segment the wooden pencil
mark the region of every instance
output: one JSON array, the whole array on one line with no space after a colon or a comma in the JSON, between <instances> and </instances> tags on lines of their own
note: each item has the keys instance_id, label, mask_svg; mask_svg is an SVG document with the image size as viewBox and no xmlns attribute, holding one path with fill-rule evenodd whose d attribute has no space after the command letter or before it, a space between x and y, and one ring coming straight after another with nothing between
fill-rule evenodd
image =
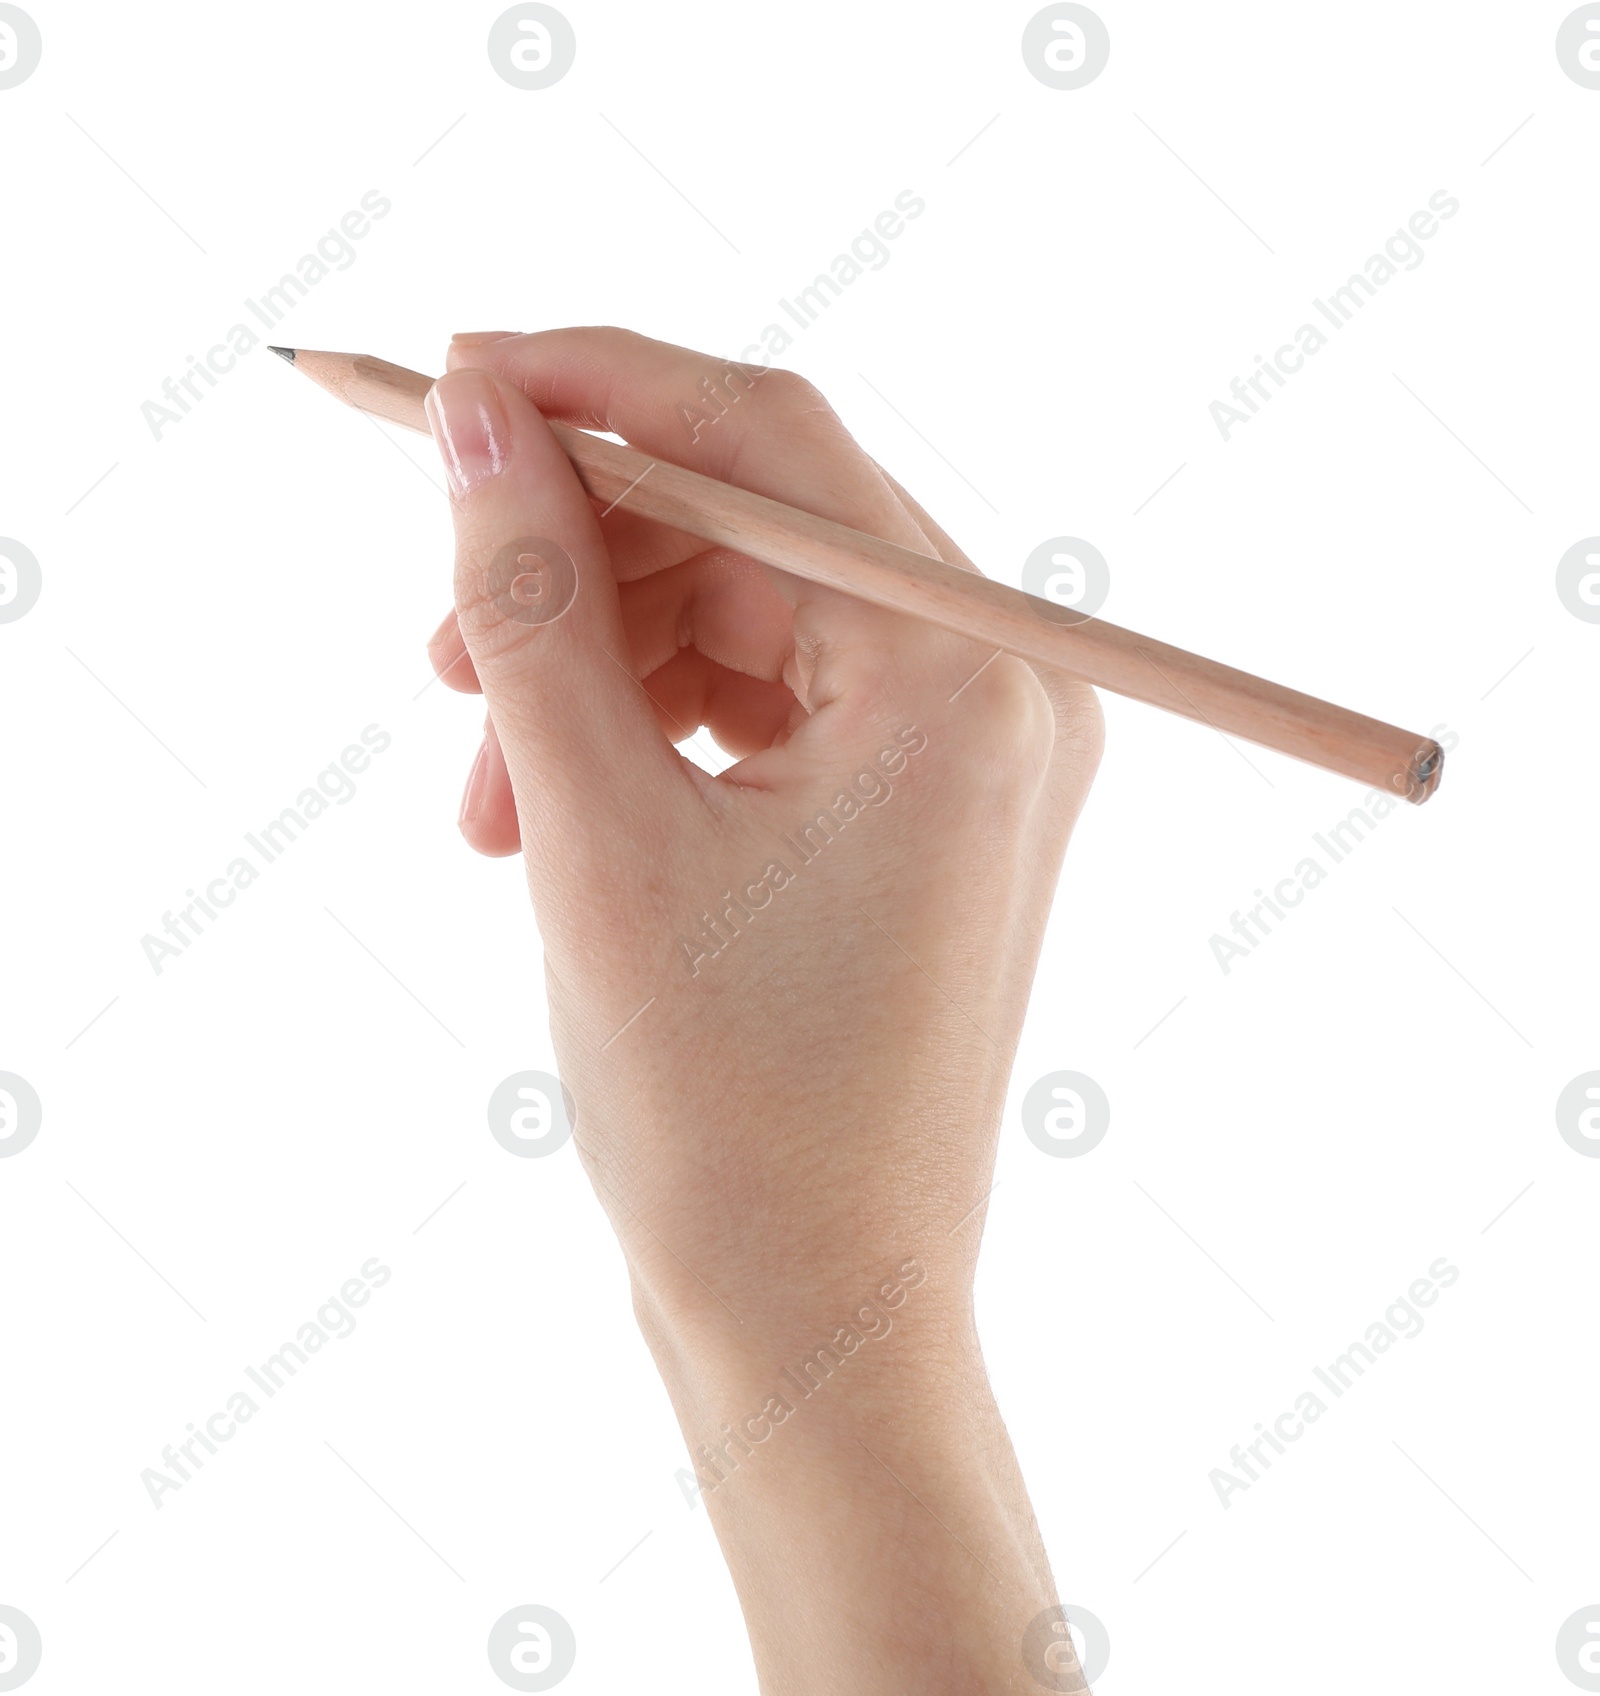
<instances>
[{"instance_id":1,"label":"wooden pencil","mask_svg":"<svg viewBox=\"0 0 1600 1696\"><path fill-rule=\"evenodd\" d=\"M1435 741L1131 631L764 497L551 420L552 429L589 495L806 578L932 623L1111 690L1421 804L1438 788L1444 755ZM368 355L274 348L321 387L360 410L421 432L428 432L423 403L434 379Z\"/></svg>"}]
</instances>

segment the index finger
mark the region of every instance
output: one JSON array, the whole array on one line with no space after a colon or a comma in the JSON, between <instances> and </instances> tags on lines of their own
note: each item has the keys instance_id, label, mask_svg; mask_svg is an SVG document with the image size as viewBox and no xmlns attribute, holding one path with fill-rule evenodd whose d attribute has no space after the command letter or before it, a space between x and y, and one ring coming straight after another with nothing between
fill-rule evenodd
<instances>
[{"instance_id":1,"label":"index finger","mask_svg":"<svg viewBox=\"0 0 1600 1696\"><path fill-rule=\"evenodd\" d=\"M484 367L519 385L542 414L579 427L610 432L647 454L930 553L929 540L817 389L790 371L718 359L616 327L563 329L452 343L447 365Z\"/></svg>"}]
</instances>

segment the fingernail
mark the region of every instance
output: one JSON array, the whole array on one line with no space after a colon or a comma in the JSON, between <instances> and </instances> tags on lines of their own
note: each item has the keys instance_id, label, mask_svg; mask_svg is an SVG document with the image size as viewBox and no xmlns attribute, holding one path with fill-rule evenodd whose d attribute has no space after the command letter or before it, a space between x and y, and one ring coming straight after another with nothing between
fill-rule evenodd
<instances>
[{"instance_id":1,"label":"fingernail","mask_svg":"<svg viewBox=\"0 0 1600 1696\"><path fill-rule=\"evenodd\" d=\"M499 340L508 339L522 333L514 331L496 331L494 332L460 332L453 335L451 340L454 344L466 347L472 347Z\"/></svg>"},{"instance_id":2,"label":"fingernail","mask_svg":"<svg viewBox=\"0 0 1600 1696\"><path fill-rule=\"evenodd\" d=\"M457 827L465 827L475 822L481 810L487 786L489 750L486 737L481 745L468 777L462 798Z\"/></svg>"},{"instance_id":3,"label":"fingernail","mask_svg":"<svg viewBox=\"0 0 1600 1696\"><path fill-rule=\"evenodd\" d=\"M434 633L429 637L426 646L429 651L438 647L455 634L457 615L453 608L444 618Z\"/></svg>"},{"instance_id":4,"label":"fingernail","mask_svg":"<svg viewBox=\"0 0 1600 1696\"><path fill-rule=\"evenodd\" d=\"M476 487L505 468L509 426L494 380L485 372L466 368L440 377L426 397L425 409L443 459L454 497L460 501Z\"/></svg>"}]
</instances>

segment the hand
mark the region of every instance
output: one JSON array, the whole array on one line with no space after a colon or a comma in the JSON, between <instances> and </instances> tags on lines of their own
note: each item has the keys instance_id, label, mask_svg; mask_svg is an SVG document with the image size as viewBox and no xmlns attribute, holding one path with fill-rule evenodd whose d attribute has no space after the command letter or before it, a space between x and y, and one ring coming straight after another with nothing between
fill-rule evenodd
<instances>
[{"instance_id":1,"label":"hand","mask_svg":"<svg viewBox=\"0 0 1600 1696\"><path fill-rule=\"evenodd\" d=\"M489 721L462 807L463 834L482 853L522 852L544 946L555 1053L575 1106L575 1143L628 1258L639 1319L671 1393L743 1602L765 1692L1023 1690L1022 1632L1055 1599L1024 1489L987 1386L972 1320L971 1284L1005 1091L1056 877L1100 753L1100 711L1090 689L971 641L767 567L587 498L543 418L618 434L636 449L972 569L947 534L857 446L817 391L789 372L749 370L617 330L458 339L428 409L450 478L458 545L454 608L429 647L441 678L485 695ZM556 543L575 567L575 595L553 620L518 621L564 597L559 561L533 574L501 550L525 537ZM703 726L737 762L713 778L673 750Z\"/></svg>"}]
</instances>

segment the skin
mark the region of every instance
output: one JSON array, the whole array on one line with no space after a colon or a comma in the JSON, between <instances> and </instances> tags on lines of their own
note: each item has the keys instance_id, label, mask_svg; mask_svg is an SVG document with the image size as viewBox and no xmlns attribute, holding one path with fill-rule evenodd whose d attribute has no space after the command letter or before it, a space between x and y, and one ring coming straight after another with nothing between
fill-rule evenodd
<instances>
[{"instance_id":1,"label":"skin","mask_svg":"<svg viewBox=\"0 0 1600 1696\"><path fill-rule=\"evenodd\" d=\"M1008 1077L1063 852L1101 753L1100 709L1088 687L633 516L589 501L544 418L617 434L635 448L972 569L947 535L852 439L815 388L782 370L744 378L727 362L610 328L457 338L428 408L450 479L457 540L454 607L429 643L434 668L455 689L483 693L489 717L463 802L462 834L479 853L522 856L544 947L555 1054L575 1107L575 1144L627 1257L637 1318L669 1392L742 1604L765 1696L863 1696L1084 1689L1060 1630L1045 1673L1029 1671L1023 1634L1057 1599L1021 1474L989 1386L973 1321L972 1282ZM519 623L501 546L524 536L553 540L574 562L577 596L553 622ZM738 763L711 778L673 748L703 726ZM825 808L834 830L799 837Z\"/></svg>"}]
</instances>

